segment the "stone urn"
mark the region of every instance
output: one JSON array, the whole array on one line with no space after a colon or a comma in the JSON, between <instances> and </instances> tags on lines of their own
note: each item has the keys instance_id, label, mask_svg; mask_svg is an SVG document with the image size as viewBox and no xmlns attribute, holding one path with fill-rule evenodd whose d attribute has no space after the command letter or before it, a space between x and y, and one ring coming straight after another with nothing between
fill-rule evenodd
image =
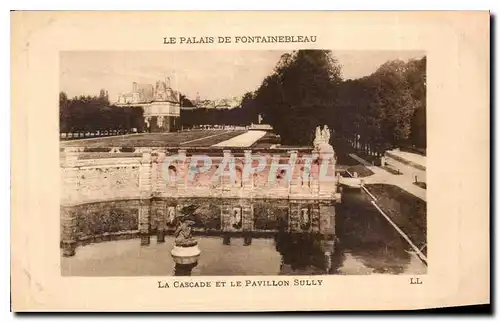
<instances>
[{"instance_id":1,"label":"stone urn","mask_svg":"<svg viewBox=\"0 0 500 322\"><path fill-rule=\"evenodd\" d=\"M193 268L197 265L201 250L199 249L197 241L192 236L192 229L191 227L194 223L194 221L188 220L183 220L178 226L175 233L175 242L174 247L171 251L171 255L176 265L174 275L179 276L190 275Z\"/></svg>"},{"instance_id":2,"label":"stone urn","mask_svg":"<svg viewBox=\"0 0 500 322\"><path fill-rule=\"evenodd\" d=\"M201 253L201 251L198 246L198 245L188 247L176 246L172 249L171 254L173 259L176 264L185 265L189 265L197 263L198 260Z\"/></svg>"}]
</instances>

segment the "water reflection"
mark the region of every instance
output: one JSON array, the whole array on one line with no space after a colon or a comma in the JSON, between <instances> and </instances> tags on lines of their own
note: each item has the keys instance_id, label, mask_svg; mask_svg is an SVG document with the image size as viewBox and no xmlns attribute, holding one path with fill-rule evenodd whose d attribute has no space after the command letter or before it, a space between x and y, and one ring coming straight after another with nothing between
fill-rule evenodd
<instances>
[{"instance_id":1,"label":"water reflection","mask_svg":"<svg viewBox=\"0 0 500 322\"><path fill-rule=\"evenodd\" d=\"M413 270L414 263L420 261L412 253L410 248L406 242L396 231L375 209L370 203L367 196L354 190L345 189L343 194L344 202L338 206L339 216L337 222L339 234L339 249L342 259L342 265L339 269L341 273L355 271L360 274L379 273L386 273L395 274L408 273ZM425 273L425 267L422 263L421 268Z\"/></svg>"},{"instance_id":2,"label":"water reflection","mask_svg":"<svg viewBox=\"0 0 500 322\"><path fill-rule=\"evenodd\" d=\"M250 246L253 238L270 236L274 239L275 249L280 255L279 271L275 273L283 275L346 274L376 274L380 273L397 274L410 273L417 274L426 273L426 267L412 253L408 245L373 207L366 196L357 190L346 189L342 204L321 203L316 201L264 202L254 202L251 207L251 223L245 223L245 209L235 208L226 216L221 216L221 226L222 245L229 246L232 240L243 238L243 246Z\"/></svg>"},{"instance_id":3,"label":"water reflection","mask_svg":"<svg viewBox=\"0 0 500 322\"><path fill-rule=\"evenodd\" d=\"M191 200L191 204L179 207L179 216L193 218L197 223L198 233L202 235L207 232L209 222L212 229L220 230L222 245L230 246L233 238L243 239L243 246L251 246L253 238L258 237L274 238L275 248L281 256L281 261L279 274L289 274L303 271L307 274L327 274L337 267L332 262L335 252L336 237L335 232L335 203L315 200L236 200L230 201L226 200L218 206L214 205L199 204L197 200ZM216 218L220 218L219 224Z\"/></svg>"},{"instance_id":4,"label":"water reflection","mask_svg":"<svg viewBox=\"0 0 500 322\"><path fill-rule=\"evenodd\" d=\"M330 274L336 267L332 261L332 256L335 252L335 247L336 241L334 235L309 234L280 232L276 236L275 240L276 246L276 250L280 253L281 257L280 274L286 275L315 274Z\"/></svg>"}]
</instances>

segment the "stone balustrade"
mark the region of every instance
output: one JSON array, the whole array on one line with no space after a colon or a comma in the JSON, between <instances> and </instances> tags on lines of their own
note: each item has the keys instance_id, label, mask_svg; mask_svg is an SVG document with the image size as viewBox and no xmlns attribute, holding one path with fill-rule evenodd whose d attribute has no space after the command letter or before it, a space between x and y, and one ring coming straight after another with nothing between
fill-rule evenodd
<instances>
[{"instance_id":1,"label":"stone balustrade","mask_svg":"<svg viewBox=\"0 0 500 322\"><path fill-rule=\"evenodd\" d=\"M181 149L170 151L154 151L143 148L140 153L121 157L111 153L100 154L98 158L87 158L85 152L64 151L61 165L62 195L61 200L64 205L110 200L133 199L148 199L152 197L178 197L243 198L309 199L319 199L334 200L339 198L337 191L338 179L335 175L335 163L327 164L323 171L317 161L317 155L300 152L296 150L261 152L254 153L250 150L233 153L229 150L217 151L206 154ZM252 174L252 169L259 167L258 162L263 162L262 168ZM210 159L207 164L200 156L207 155Z\"/></svg>"}]
</instances>

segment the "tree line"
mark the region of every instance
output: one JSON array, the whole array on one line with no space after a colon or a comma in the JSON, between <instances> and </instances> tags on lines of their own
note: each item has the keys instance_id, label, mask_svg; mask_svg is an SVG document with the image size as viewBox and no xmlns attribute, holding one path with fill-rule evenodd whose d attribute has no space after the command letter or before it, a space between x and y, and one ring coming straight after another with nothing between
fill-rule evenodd
<instances>
[{"instance_id":1,"label":"tree line","mask_svg":"<svg viewBox=\"0 0 500 322\"><path fill-rule=\"evenodd\" d=\"M250 125L258 122L258 114L255 108L253 108L246 106L248 107L237 107L230 109L226 108L216 109L199 108L190 110L185 110L181 109L180 118L181 123L184 128L191 128L197 125L226 125L243 126Z\"/></svg>"},{"instance_id":2,"label":"tree line","mask_svg":"<svg viewBox=\"0 0 500 322\"><path fill-rule=\"evenodd\" d=\"M186 128L197 124L246 125L257 123L259 114L263 115L263 121L273 126L276 133L280 135L283 144L292 145L309 145L313 142L316 125L328 125L332 130L335 138L354 141L364 146L369 146L371 151L381 152L394 147L413 147L425 149L426 145L426 57L405 62L400 60L388 61L369 76L353 80L343 80L341 74L341 66L329 50L300 50L282 55L273 70L256 90L245 94L240 107L231 109L198 109L181 112L181 122Z\"/></svg>"},{"instance_id":3,"label":"tree line","mask_svg":"<svg viewBox=\"0 0 500 322\"><path fill-rule=\"evenodd\" d=\"M181 124L185 129L197 125L238 125L243 126L258 122L258 114L262 115L264 123L270 124L281 138L283 145L309 145L313 142L316 125L328 125L332 130L333 138L359 142L362 145L369 146L371 151L381 152L394 147L413 147L426 149L426 57L405 62L398 60L386 62L370 75L362 78L351 80L342 79L340 64L328 50L301 50L283 54L272 71L255 91L246 93L243 97L240 107L229 109L203 109L181 110ZM102 90L98 97L82 96L68 99L65 93L60 93L60 116L61 132L102 130L107 129L128 131L134 127L140 132L144 130L143 111L142 107L119 107L110 105L106 91ZM181 107L194 107L193 102L181 94Z\"/></svg>"},{"instance_id":4,"label":"tree line","mask_svg":"<svg viewBox=\"0 0 500 322\"><path fill-rule=\"evenodd\" d=\"M356 139L360 144L370 146L372 150L380 152L396 147L411 147L421 149L426 149L426 58L404 62L399 60L387 62L378 68L373 74L359 79L345 81L341 83L338 101L334 108L332 117L329 119L338 136L350 139Z\"/></svg>"},{"instance_id":5,"label":"tree line","mask_svg":"<svg viewBox=\"0 0 500 322\"><path fill-rule=\"evenodd\" d=\"M69 99L65 93L61 92L59 96L60 116L60 133L84 132L111 131L119 131L123 133L128 133L134 128L141 133L144 129L143 110L141 107L121 107L110 104L106 90L101 90L99 96L80 96Z\"/></svg>"},{"instance_id":6,"label":"tree line","mask_svg":"<svg viewBox=\"0 0 500 322\"><path fill-rule=\"evenodd\" d=\"M392 147L414 146L422 149L426 147L426 58L405 62L398 60L386 62L370 75L356 80L342 80L341 67L330 51L324 50L300 50L282 56L272 73L264 79L259 88L250 95L253 101L246 103L258 105L266 123L270 123L281 137L284 144L312 144L315 126L326 124L332 129L336 138L355 139L370 146L372 150L383 151Z\"/></svg>"}]
</instances>

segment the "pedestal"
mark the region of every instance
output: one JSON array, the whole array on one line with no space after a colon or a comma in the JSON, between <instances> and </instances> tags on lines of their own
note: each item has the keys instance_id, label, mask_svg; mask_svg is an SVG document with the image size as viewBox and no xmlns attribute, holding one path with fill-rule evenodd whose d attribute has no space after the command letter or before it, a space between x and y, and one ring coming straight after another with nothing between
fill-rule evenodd
<instances>
[{"instance_id":1,"label":"pedestal","mask_svg":"<svg viewBox=\"0 0 500 322\"><path fill-rule=\"evenodd\" d=\"M190 276L193 268L197 266L199 257L201 253L200 248L196 245L189 247L182 247L174 246L171 252L172 257L175 263L174 276Z\"/></svg>"},{"instance_id":2,"label":"pedestal","mask_svg":"<svg viewBox=\"0 0 500 322\"><path fill-rule=\"evenodd\" d=\"M247 232L245 233L244 234L244 246L250 246L252 243L252 237L251 232Z\"/></svg>"},{"instance_id":3,"label":"pedestal","mask_svg":"<svg viewBox=\"0 0 500 322\"><path fill-rule=\"evenodd\" d=\"M146 246L150 245L150 237L149 233L144 233L146 234L142 234L140 235L141 241L141 246Z\"/></svg>"},{"instance_id":4,"label":"pedestal","mask_svg":"<svg viewBox=\"0 0 500 322\"><path fill-rule=\"evenodd\" d=\"M174 270L174 276L191 276L192 270L193 268L197 266L197 263L192 263L194 264L176 264Z\"/></svg>"},{"instance_id":5,"label":"pedestal","mask_svg":"<svg viewBox=\"0 0 500 322\"><path fill-rule=\"evenodd\" d=\"M175 263L181 265L190 265L196 263L201 253L200 249L199 249L198 245L194 245L196 246L186 247L182 247L176 246L172 249L171 254Z\"/></svg>"},{"instance_id":6,"label":"pedestal","mask_svg":"<svg viewBox=\"0 0 500 322\"><path fill-rule=\"evenodd\" d=\"M231 241L231 236L228 234L224 234L223 237L223 245L230 245Z\"/></svg>"},{"instance_id":7,"label":"pedestal","mask_svg":"<svg viewBox=\"0 0 500 322\"><path fill-rule=\"evenodd\" d=\"M164 243L165 241L165 232L163 228L162 228L157 231L157 243Z\"/></svg>"}]
</instances>

